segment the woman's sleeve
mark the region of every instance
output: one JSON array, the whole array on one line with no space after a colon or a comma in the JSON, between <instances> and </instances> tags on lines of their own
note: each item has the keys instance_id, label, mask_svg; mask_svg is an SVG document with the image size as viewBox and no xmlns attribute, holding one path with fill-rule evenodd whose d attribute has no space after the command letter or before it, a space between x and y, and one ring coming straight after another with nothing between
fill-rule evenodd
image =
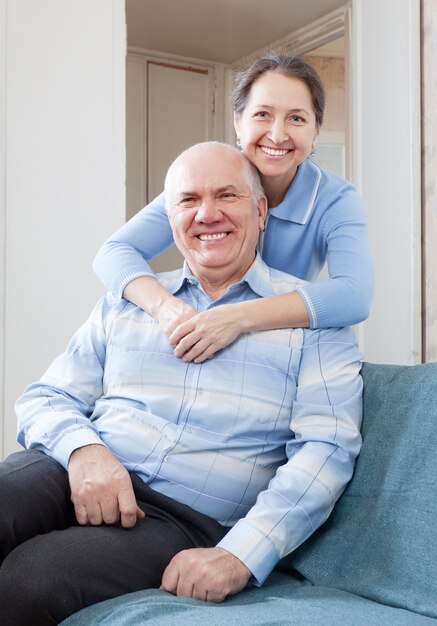
<instances>
[{"instance_id":1,"label":"woman's sleeve","mask_svg":"<svg viewBox=\"0 0 437 626\"><path fill-rule=\"evenodd\" d=\"M173 243L173 238L165 207L164 192L157 197L118 230L105 242L98 252L93 263L93 269L99 279L117 298L121 298L126 285L135 279L144 276L154 276L154 272L147 262L162 252Z\"/></svg>"},{"instance_id":2,"label":"woman's sleeve","mask_svg":"<svg viewBox=\"0 0 437 626\"><path fill-rule=\"evenodd\" d=\"M366 319L369 315L373 293L373 266L367 232L366 220L361 200L356 190L351 185L347 190L339 195L326 210L320 225L321 230L320 234L326 251L329 279L322 282L307 284L298 290L306 305L310 318L310 328L324 328L354 325Z\"/></svg>"}]
</instances>

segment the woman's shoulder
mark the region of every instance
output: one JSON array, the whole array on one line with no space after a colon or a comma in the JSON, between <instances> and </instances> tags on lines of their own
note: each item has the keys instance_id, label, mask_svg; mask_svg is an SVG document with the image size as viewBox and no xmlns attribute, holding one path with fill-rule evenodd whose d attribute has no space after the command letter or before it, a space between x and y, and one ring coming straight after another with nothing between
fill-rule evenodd
<instances>
[{"instance_id":1,"label":"woman's shoulder","mask_svg":"<svg viewBox=\"0 0 437 626\"><path fill-rule=\"evenodd\" d=\"M305 178L310 179L317 180L318 184L318 191L333 194L345 193L347 192L358 193L354 185L347 179L321 166L315 161L311 159L307 159L300 167Z\"/></svg>"},{"instance_id":2,"label":"woman's shoulder","mask_svg":"<svg viewBox=\"0 0 437 626\"><path fill-rule=\"evenodd\" d=\"M317 176L317 185L314 186L313 194L314 204L314 213L327 216L333 211L343 213L350 216L356 213L361 214L363 210L361 197L356 188L350 181L320 166L313 161L307 160L308 162L305 167L308 176Z\"/></svg>"}]
</instances>

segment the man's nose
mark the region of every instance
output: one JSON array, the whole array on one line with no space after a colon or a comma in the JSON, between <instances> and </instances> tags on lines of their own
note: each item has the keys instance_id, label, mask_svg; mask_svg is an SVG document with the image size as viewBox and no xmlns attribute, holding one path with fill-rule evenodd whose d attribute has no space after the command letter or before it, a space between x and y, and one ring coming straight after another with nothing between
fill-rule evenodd
<instances>
[{"instance_id":1,"label":"man's nose","mask_svg":"<svg viewBox=\"0 0 437 626\"><path fill-rule=\"evenodd\" d=\"M212 223L218 221L221 217L221 211L213 200L205 200L198 206L195 218L196 222L208 223Z\"/></svg>"},{"instance_id":2,"label":"man's nose","mask_svg":"<svg viewBox=\"0 0 437 626\"><path fill-rule=\"evenodd\" d=\"M289 139L288 131L285 124L282 120L275 120L270 127L269 132L269 137L275 144L279 144L284 142Z\"/></svg>"}]
</instances>

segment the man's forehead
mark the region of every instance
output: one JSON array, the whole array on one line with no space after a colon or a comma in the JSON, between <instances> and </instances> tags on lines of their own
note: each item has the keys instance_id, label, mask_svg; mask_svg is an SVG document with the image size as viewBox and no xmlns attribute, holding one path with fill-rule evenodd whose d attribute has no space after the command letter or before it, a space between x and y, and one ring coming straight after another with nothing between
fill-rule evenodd
<instances>
[{"instance_id":1,"label":"man's forehead","mask_svg":"<svg viewBox=\"0 0 437 626\"><path fill-rule=\"evenodd\" d=\"M238 188L247 186L246 176L241 163L216 161L208 161L184 162L179 165L170 180L172 186L177 187L178 191L182 189L203 188L210 188L219 189L233 186Z\"/></svg>"}]
</instances>

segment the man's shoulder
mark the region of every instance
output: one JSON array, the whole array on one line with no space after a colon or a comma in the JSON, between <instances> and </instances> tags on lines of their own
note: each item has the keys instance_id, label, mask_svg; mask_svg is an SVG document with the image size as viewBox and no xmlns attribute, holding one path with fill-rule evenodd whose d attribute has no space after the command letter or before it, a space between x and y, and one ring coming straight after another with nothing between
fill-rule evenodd
<instances>
[{"instance_id":1,"label":"man's shoulder","mask_svg":"<svg viewBox=\"0 0 437 626\"><path fill-rule=\"evenodd\" d=\"M252 282L256 282L257 287L256 291L264 297L275 295L281 295L305 286L307 281L282 271L273 268L269 266L261 259L260 255L258 255L252 267Z\"/></svg>"}]
</instances>

